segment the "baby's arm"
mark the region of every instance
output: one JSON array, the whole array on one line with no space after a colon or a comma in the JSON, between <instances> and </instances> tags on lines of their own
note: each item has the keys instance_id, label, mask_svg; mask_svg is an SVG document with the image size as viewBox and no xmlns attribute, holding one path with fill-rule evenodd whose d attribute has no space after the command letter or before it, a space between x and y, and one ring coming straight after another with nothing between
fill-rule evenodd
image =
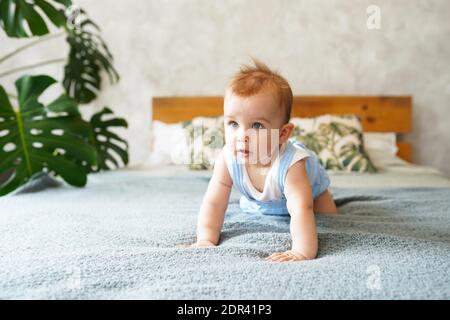
<instances>
[{"instance_id":1,"label":"baby's arm","mask_svg":"<svg viewBox=\"0 0 450 320\"><path fill-rule=\"evenodd\" d=\"M221 230L224 220L225 212L227 208L232 186L232 180L227 169L223 153L222 151L217 158L214 166L213 173L206 192L203 198L199 213L197 225L197 242L187 246L194 247L212 246L218 244Z\"/></svg>"},{"instance_id":2,"label":"baby's arm","mask_svg":"<svg viewBox=\"0 0 450 320\"><path fill-rule=\"evenodd\" d=\"M290 167L287 173L285 184L285 194L287 201L287 207L291 218L290 225L290 229L292 240L292 249L285 252L278 252L271 255L267 259L273 261L281 261L304 260L314 259L317 255L318 243L315 220L313 209L313 196L305 166L305 160L300 160Z\"/></svg>"}]
</instances>

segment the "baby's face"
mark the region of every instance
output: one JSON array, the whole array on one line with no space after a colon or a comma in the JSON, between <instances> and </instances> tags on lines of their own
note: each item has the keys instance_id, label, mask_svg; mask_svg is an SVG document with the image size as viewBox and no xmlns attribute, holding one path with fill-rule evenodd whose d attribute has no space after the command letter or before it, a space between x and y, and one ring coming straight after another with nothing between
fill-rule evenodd
<instances>
[{"instance_id":1,"label":"baby's face","mask_svg":"<svg viewBox=\"0 0 450 320\"><path fill-rule=\"evenodd\" d=\"M280 139L280 134L284 125L285 114L284 113L284 108L280 106L272 92L268 91L264 91L248 97L243 97L235 95L228 91L225 97L224 108L224 119L226 147L236 156L242 161L251 164L267 165L272 157L277 154L280 144L286 139Z\"/></svg>"}]
</instances>

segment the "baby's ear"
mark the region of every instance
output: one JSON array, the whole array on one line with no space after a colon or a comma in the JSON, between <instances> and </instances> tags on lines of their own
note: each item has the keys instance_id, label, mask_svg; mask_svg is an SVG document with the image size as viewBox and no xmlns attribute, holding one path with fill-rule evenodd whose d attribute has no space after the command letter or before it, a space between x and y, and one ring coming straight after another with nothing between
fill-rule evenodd
<instances>
[{"instance_id":1,"label":"baby's ear","mask_svg":"<svg viewBox=\"0 0 450 320\"><path fill-rule=\"evenodd\" d=\"M284 143L290 137L292 133L294 128L294 124L290 123L285 123L280 130L280 138L279 136L280 143Z\"/></svg>"}]
</instances>

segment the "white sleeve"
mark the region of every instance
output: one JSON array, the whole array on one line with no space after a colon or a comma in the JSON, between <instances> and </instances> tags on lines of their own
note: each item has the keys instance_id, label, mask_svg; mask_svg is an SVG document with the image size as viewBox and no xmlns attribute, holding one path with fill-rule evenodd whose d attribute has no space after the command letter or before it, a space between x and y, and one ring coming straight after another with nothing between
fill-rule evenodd
<instances>
[{"instance_id":1,"label":"white sleeve","mask_svg":"<svg viewBox=\"0 0 450 320\"><path fill-rule=\"evenodd\" d=\"M312 155L306 150L298 146L295 146L296 150L289 165L289 167L290 167L298 161L308 157Z\"/></svg>"}]
</instances>

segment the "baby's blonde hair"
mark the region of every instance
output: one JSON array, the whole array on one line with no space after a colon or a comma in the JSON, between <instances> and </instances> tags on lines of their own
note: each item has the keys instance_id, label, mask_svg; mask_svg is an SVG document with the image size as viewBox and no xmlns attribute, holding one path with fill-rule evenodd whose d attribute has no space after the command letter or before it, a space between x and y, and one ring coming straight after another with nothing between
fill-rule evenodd
<instances>
[{"instance_id":1,"label":"baby's blonde hair","mask_svg":"<svg viewBox=\"0 0 450 320\"><path fill-rule=\"evenodd\" d=\"M274 93L280 104L285 110L285 119L286 123L289 122L292 106L293 96L291 88L287 80L276 72L269 69L265 64L254 58L251 58L255 66L245 65L241 66L240 71L233 76L227 88L234 94L239 96L246 97L256 94L265 89L269 89Z\"/></svg>"}]
</instances>

